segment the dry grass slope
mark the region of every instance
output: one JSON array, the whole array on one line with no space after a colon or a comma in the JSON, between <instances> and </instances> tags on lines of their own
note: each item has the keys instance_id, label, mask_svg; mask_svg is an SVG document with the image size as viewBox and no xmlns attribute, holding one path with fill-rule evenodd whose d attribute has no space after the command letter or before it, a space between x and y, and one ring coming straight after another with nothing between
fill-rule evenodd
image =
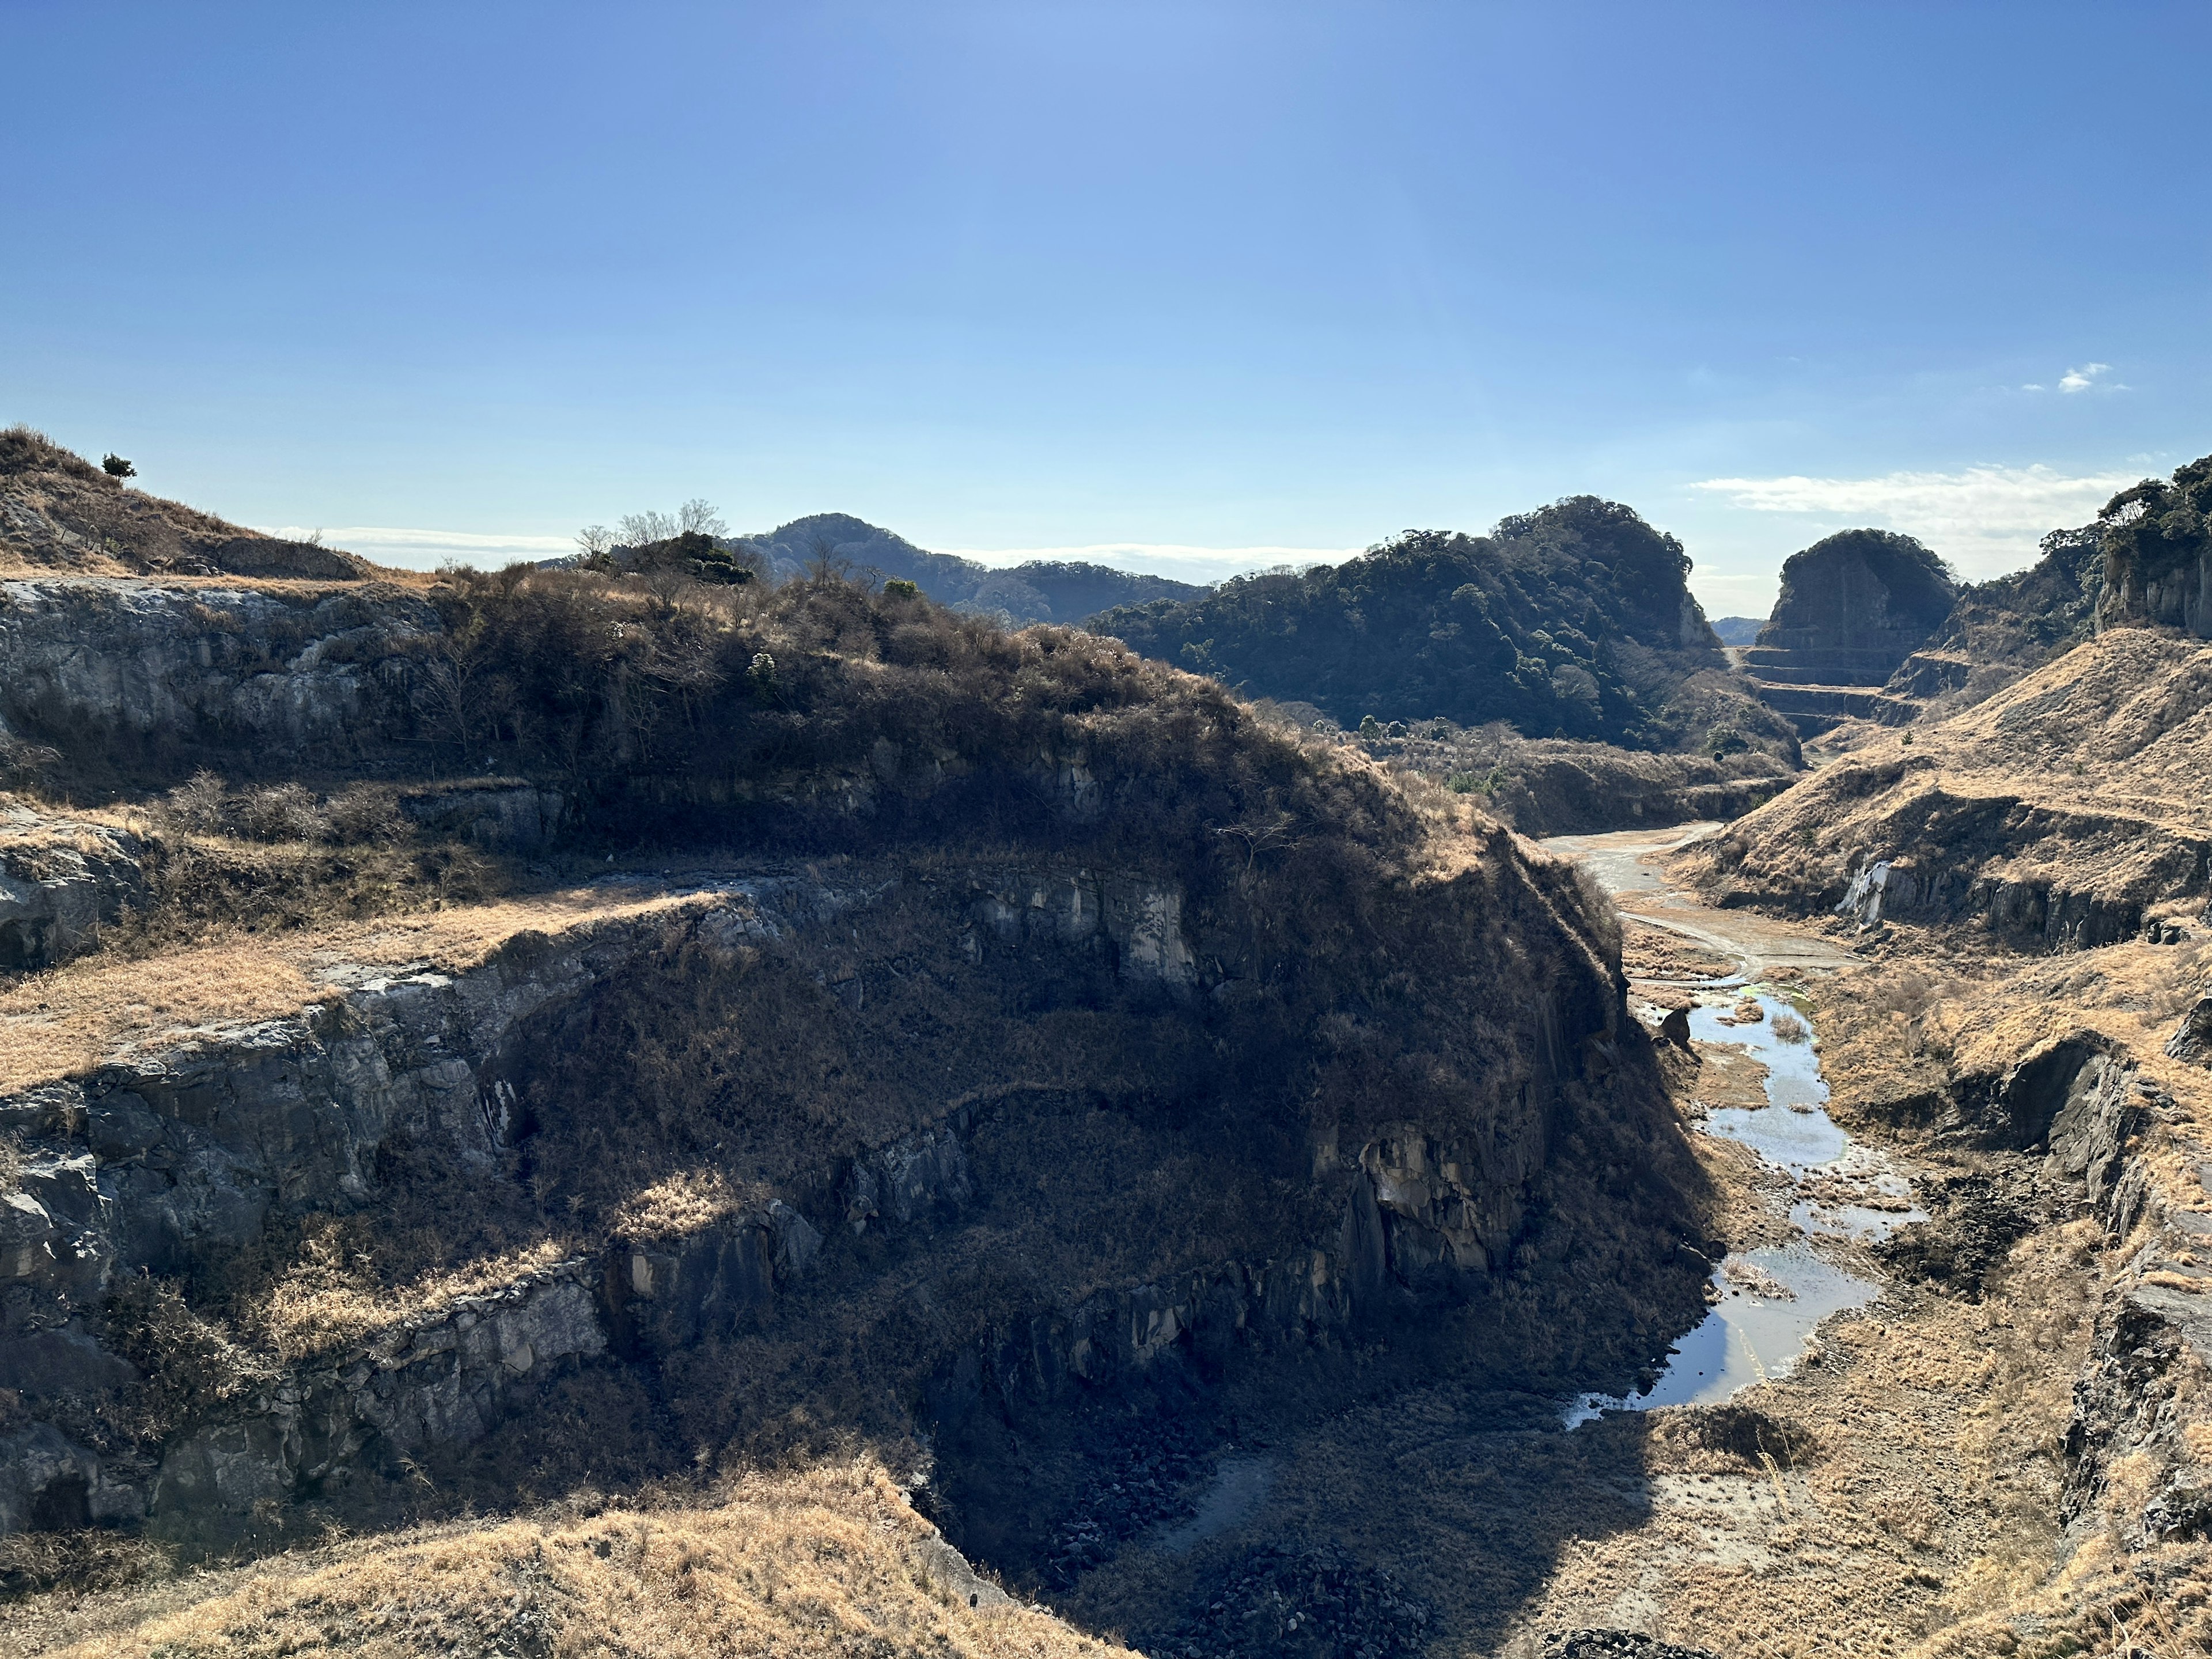
<instances>
[{"instance_id":1,"label":"dry grass slope","mask_svg":"<svg viewBox=\"0 0 2212 1659\"><path fill-rule=\"evenodd\" d=\"M483 963L504 945L526 933L553 934L701 902L679 892L578 888L492 903L273 935L242 933L143 960L95 956L18 980L0 994L0 1091L11 1092L79 1073L114 1056L184 1039L210 1028L292 1016L380 971L462 973Z\"/></svg>"},{"instance_id":2,"label":"dry grass slope","mask_svg":"<svg viewBox=\"0 0 2212 1659\"><path fill-rule=\"evenodd\" d=\"M1702 885L1725 902L1770 903L1802 913L1836 905L1856 872L1869 861L1890 860L1923 882L1948 878L1950 921L1986 910L2004 886L2043 894L2042 909L2066 901L2100 921L2106 937L2124 937L2155 907L2202 896L2212 819L2205 757L2212 751L2212 647L2144 629L2118 629L2082 645L1952 720L1875 737L1684 857ZM1892 905L1889 919L1911 919L1913 910Z\"/></svg>"},{"instance_id":3,"label":"dry grass slope","mask_svg":"<svg viewBox=\"0 0 2212 1659\"><path fill-rule=\"evenodd\" d=\"M14 1606L0 1635L0 1654L58 1659L251 1659L316 1652L374 1656L532 1654L549 1659L704 1659L705 1656L947 1655L986 1659L1104 1658L1127 1651L966 1581L940 1541L880 1467L865 1462L736 1480L715 1502L663 1509L614 1509L564 1518L519 1519L343 1543L239 1569L81 1599L52 1597Z\"/></svg>"}]
</instances>

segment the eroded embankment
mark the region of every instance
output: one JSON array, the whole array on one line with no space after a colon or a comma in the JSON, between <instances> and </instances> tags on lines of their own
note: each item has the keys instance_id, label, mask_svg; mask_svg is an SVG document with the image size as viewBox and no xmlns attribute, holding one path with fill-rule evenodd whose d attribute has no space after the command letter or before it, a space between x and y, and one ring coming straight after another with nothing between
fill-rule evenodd
<instances>
[{"instance_id":1,"label":"eroded embankment","mask_svg":"<svg viewBox=\"0 0 2212 1659\"><path fill-rule=\"evenodd\" d=\"M233 962L237 994L293 975L319 1000L241 1024L208 1012L180 1036L171 1008L125 1006L89 1067L51 1037L99 1007L97 962L29 981L9 1020L18 1085L0 1107L22 1158L4 1259L11 1419L0 1440L0 1516L9 1528L137 1523L187 1544L287 1536L318 1516L368 1524L453 1504L675 1473L696 1456L764 1455L868 1440L911 1477L931 1467L934 1510L974 1552L1039 1582L1177 1510L1179 1481L1125 1504L1105 1491L1146 1455L1207 1455L1239 1377L1356 1397L1373 1368L1449 1363L1560 1389L1630 1374L1694 1303L1697 1277L1667 1259L1686 1225L1647 1045L1620 1019L1618 987L1519 865L1476 863L1381 902L1390 951L1338 987L1363 1013L1313 1035L1300 982L1273 975L1223 921L1141 877L903 862L602 890L596 911L478 927L454 912L443 955L395 927L380 957L333 938ZM1498 951L1517 952L1516 996L1498 996ZM1426 965L1421 1000L1404 1003L1408 962ZM1403 1012L1455 1007L1438 1033Z\"/></svg>"},{"instance_id":2,"label":"eroded embankment","mask_svg":"<svg viewBox=\"0 0 2212 1659\"><path fill-rule=\"evenodd\" d=\"M2008 948L2074 949L2109 945L2136 936L2148 923L2203 906L2212 863L2212 826L2201 784L2203 749L2212 729L2212 655L2200 641L2121 627L2081 645L1954 718L1872 738L1694 850L1683 868L1709 899L1724 905L1754 904L1805 917L1840 911L1867 929L1898 921L1970 931Z\"/></svg>"}]
</instances>

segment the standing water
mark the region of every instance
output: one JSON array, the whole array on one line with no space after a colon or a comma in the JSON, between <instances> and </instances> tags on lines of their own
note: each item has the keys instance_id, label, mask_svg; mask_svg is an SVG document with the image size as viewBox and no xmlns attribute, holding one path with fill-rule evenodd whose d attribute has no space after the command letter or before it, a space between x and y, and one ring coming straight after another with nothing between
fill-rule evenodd
<instances>
[{"instance_id":1,"label":"standing water","mask_svg":"<svg viewBox=\"0 0 2212 1659\"><path fill-rule=\"evenodd\" d=\"M1741 1047L1765 1066L1765 1107L1714 1109L1699 1127L1705 1133L1742 1142L1790 1182L1793 1239L1784 1245L1732 1253L1715 1268L1712 1309L1703 1321L1674 1346L1665 1368L1649 1391L1622 1397L1585 1393L1565 1413L1570 1427L1612 1410L1722 1402L1743 1388L1790 1374L1817 1325L1832 1314L1866 1304L1878 1287L1826 1259L1814 1248L1820 1238L1876 1242L1922 1215L1910 1206L1910 1186L1878 1155L1856 1143L1825 1111L1828 1094L1809 1022L1800 1011L1764 988L1749 988L1694 1006L1689 1016L1692 1041Z\"/></svg>"}]
</instances>

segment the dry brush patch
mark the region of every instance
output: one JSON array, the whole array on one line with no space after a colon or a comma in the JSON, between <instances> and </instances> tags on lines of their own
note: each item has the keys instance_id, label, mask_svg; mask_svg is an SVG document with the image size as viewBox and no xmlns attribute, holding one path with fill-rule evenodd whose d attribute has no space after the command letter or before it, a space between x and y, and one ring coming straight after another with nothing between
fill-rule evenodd
<instances>
[{"instance_id":1,"label":"dry brush patch","mask_svg":"<svg viewBox=\"0 0 2212 1659\"><path fill-rule=\"evenodd\" d=\"M32 1601L12 1609L0 1652L64 1659L186 1659L333 1652L386 1656L527 1651L555 1659L692 1659L701 1656L937 1653L995 1659L1121 1655L1126 1649L1075 1630L1042 1612L981 1594L971 1607L964 1583L933 1553L937 1539L881 1467L865 1462L737 1478L715 1499L656 1509L623 1508L465 1525L334 1546L143 1589Z\"/></svg>"},{"instance_id":2,"label":"dry brush patch","mask_svg":"<svg viewBox=\"0 0 2212 1659\"><path fill-rule=\"evenodd\" d=\"M547 934L708 902L681 892L578 888L445 911L388 917L276 936L244 933L139 960L94 957L21 979L0 993L0 1091L13 1091L83 1071L117 1054L189 1037L213 1028L291 1016L343 995L343 986L376 969L463 973L483 964L501 947L526 933Z\"/></svg>"}]
</instances>

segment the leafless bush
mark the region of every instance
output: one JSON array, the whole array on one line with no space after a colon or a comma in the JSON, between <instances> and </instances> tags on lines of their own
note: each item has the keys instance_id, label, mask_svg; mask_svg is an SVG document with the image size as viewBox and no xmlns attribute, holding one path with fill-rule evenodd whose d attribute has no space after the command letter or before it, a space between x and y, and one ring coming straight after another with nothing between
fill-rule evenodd
<instances>
[{"instance_id":1,"label":"leafless bush","mask_svg":"<svg viewBox=\"0 0 2212 1659\"><path fill-rule=\"evenodd\" d=\"M1771 1028L1776 1038L1784 1044L1796 1045L1808 1042L1809 1030L1804 1021L1792 1012L1783 1012L1778 1013L1771 1021Z\"/></svg>"},{"instance_id":2,"label":"leafless bush","mask_svg":"<svg viewBox=\"0 0 2212 1659\"><path fill-rule=\"evenodd\" d=\"M117 1589L169 1576L170 1561L163 1547L147 1539L102 1529L60 1532L22 1532L0 1538L0 1601L60 1589L79 1593Z\"/></svg>"},{"instance_id":3,"label":"leafless bush","mask_svg":"<svg viewBox=\"0 0 2212 1659\"><path fill-rule=\"evenodd\" d=\"M140 1401L138 1431L143 1438L160 1437L196 1410L240 1398L276 1380L278 1371L270 1360L235 1340L227 1327L191 1310L175 1285L168 1280L143 1278L126 1281L111 1297L108 1319L117 1348L146 1374L145 1396Z\"/></svg>"},{"instance_id":4,"label":"leafless bush","mask_svg":"<svg viewBox=\"0 0 2212 1659\"><path fill-rule=\"evenodd\" d=\"M1907 1020L1919 1019L1940 999L1941 988L1936 980L1921 969L1908 968L1895 975L1881 977L1864 986L1861 993L1862 1001L1871 1013L1900 1016Z\"/></svg>"},{"instance_id":5,"label":"leafless bush","mask_svg":"<svg viewBox=\"0 0 2212 1659\"><path fill-rule=\"evenodd\" d=\"M240 828L248 838L271 842L321 840L326 830L326 821L313 793L297 783L289 782L248 792L237 803L236 817Z\"/></svg>"},{"instance_id":6,"label":"leafless bush","mask_svg":"<svg viewBox=\"0 0 2212 1659\"><path fill-rule=\"evenodd\" d=\"M222 780L214 773L204 769L195 773L188 781L167 792L162 813L179 829L202 833L221 833L226 823L225 793Z\"/></svg>"},{"instance_id":7,"label":"leafless bush","mask_svg":"<svg viewBox=\"0 0 2212 1659\"><path fill-rule=\"evenodd\" d=\"M406 838L410 827L387 793L373 787L355 787L331 798L323 810L327 835L333 842L344 845L392 842Z\"/></svg>"}]
</instances>

